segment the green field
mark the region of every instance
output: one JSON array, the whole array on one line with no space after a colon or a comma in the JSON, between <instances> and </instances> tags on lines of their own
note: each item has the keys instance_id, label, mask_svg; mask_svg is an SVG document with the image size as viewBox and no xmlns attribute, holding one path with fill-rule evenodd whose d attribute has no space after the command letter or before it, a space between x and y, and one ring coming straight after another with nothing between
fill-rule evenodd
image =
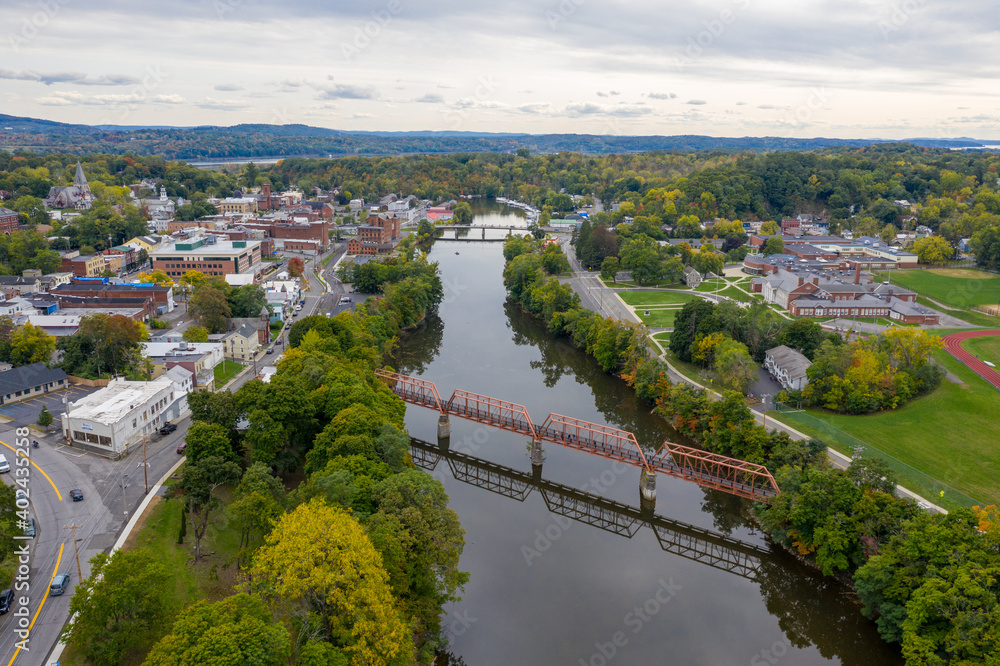
<instances>
[{"instance_id":1,"label":"green field","mask_svg":"<svg viewBox=\"0 0 1000 666\"><path fill-rule=\"evenodd\" d=\"M719 292L719 295L740 302L748 303L752 300L752 296L734 287L728 287Z\"/></svg>"},{"instance_id":2,"label":"green field","mask_svg":"<svg viewBox=\"0 0 1000 666\"><path fill-rule=\"evenodd\" d=\"M676 315L679 311L679 308L658 308L649 310L649 315L645 315L645 310L641 309L635 310L635 314L639 317L646 326L653 328L672 328Z\"/></svg>"},{"instance_id":3,"label":"green field","mask_svg":"<svg viewBox=\"0 0 1000 666\"><path fill-rule=\"evenodd\" d=\"M1000 336L991 336L989 337L974 338L966 340L962 343L962 347L982 360L991 362L1000 367Z\"/></svg>"},{"instance_id":4,"label":"green field","mask_svg":"<svg viewBox=\"0 0 1000 666\"><path fill-rule=\"evenodd\" d=\"M665 346L669 341L671 334L670 332L661 332L651 336Z\"/></svg>"},{"instance_id":5,"label":"green field","mask_svg":"<svg viewBox=\"0 0 1000 666\"><path fill-rule=\"evenodd\" d=\"M694 294L659 291L626 291L617 293L626 304L633 306L676 305L681 305L697 298Z\"/></svg>"},{"instance_id":6,"label":"green field","mask_svg":"<svg viewBox=\"0 0 1000 666\"><path fill-rule=\"evenodd\" d=\"M881 280L889 279L892 284L897 284L941 303L957 308L963 309L978 305L1000 304L1000 276L973 269L930 269L928 270L903 270L877 274L877 278Z\"/></svg>"},{"instance_id":7,"label":"green field","mask_svg":"<svg viewBox=\"0 0 1000 666\"><path fill-rule=\"evenodd\" d=\"M220 389L241 371L245 366L237 362L226 359L214 368L215 381L216 389Z\"/></svg>"},{"instance_id":8,"label":"green field","mask_svg":"<svg viewBox=\"0 0 1000 666\"><path fill-rule=\"evenodd\" d=\"M978 500L988 503L1000 503L1000 449L997 445L997 428L995 416L1000 410L1000 393L942 349L934 353L935 359L964 383L956 384L945 378L934 393L919 398L896 410L863 416L844 415L809 409L806 413L871 445L926 474ZM794 414L787 414L782 418L797 428L801 427Z\"/></svg>"}]
</instances>

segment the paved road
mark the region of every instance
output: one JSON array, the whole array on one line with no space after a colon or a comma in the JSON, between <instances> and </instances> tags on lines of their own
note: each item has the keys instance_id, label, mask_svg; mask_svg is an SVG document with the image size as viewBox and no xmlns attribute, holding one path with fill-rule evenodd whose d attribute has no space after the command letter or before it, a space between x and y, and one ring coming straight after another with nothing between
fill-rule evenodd
<instances>
[{"instance_id":1,"label":"paved road","mask_svg":"<svg viewBox=\"0 0 1000 666\"><path fill-rule=\"evenodd\" d=\"M31 512L36 522L36 538L25 541L30 552L30 572L28 578L28 613L33 622L27 651L16 651L14 631L17 619L13 612L0 617L0 664L39 665L55 645L58 635L68 618L68 604L73 591L80 580L75 561L71 530L65 529L67 525L77 525L77 545L83 577L88 577L90 570L89 558L110 548L125 526L129 512L134 511L145 495L141 448L118 461L111 461L71 448L58 445L58 437L40 438L40 448L28 448L31 464L25 477ZM183 420L175 432L165 437L157 437L147 445L148 479L152 485L177 462L176 447L187 433L188 421ZM0 426L0 448L15 467L13 448L19 448L13 423ZM71 587L63 597L49 597L47 593L51 578L57 572L71 574ZM68 492L73 489L82 489L84 501L72 503ZM4 474L3 482L13 483L15 474Z\"/></svg>"}]
</instances>

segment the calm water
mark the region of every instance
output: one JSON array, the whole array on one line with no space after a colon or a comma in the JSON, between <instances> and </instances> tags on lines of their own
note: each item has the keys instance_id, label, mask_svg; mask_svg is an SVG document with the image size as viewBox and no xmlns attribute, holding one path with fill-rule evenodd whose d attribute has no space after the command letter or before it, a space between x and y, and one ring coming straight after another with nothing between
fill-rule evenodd
<instances>
[{"instance_id":1,"label":"calm water","mask_svg":"<svg viewBox=\"0 0 1000 666\"><path fill-rule=\"evenodd\" d=\"M405 419L411 435L430 444L414 444L414 458L443 482L466 531L466 546L460 567L472 575L461 602L449 607L447 620L453 653L469 664L706 664L901 664L898 653L881 642L873 626L839 588L771 547L747 517L747 502L663 476L658 479L655 509L639 507L639 470L550 444L540 473L532 474L525 438L453 417L449 450L438 448L434 412L410 405ZM620 381L605 374L590 358L548 335L543 327L504 302L501 244L438 241L431 257L440 263L446 294L438 315L402 342L396 363L400 371L434 381L445 400L456 387L524 404L537 424L553 412L634 431L642 445L652 447L676 436ZM477 216L475 224L509 223L486 215Z\"/></svg>"}]
</instances>

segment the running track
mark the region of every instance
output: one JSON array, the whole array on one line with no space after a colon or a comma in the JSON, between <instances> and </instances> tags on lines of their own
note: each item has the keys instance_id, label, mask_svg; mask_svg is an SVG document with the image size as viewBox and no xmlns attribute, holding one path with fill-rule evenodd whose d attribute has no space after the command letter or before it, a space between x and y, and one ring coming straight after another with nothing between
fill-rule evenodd
<instances>
[{"instance_id":1,"label":"running track","mask_svg":"<svg viewBox=\"0 0 1000 666\"><path fill-rule=\"evenodd\" d=\"M1000 389L1000 373L983 362L961 347L962 341L972 338L988 336L1000 336L1000 330L979 330L952 334L942 338L945 346L949 353L972 369L984 379L998 389Z\"/></svg>"}]
</instances>

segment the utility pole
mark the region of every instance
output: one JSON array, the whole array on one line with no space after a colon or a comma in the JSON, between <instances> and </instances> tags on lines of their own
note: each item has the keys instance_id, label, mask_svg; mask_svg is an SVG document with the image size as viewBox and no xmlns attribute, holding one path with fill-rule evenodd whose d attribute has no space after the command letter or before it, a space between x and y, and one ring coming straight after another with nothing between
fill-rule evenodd
<instances>
[{"instance_id":1,"label":"utility pole","mask_svg":"<svg viewBox=\"0 0 1000 666\"><path fill-rule=\"evenodd\" d=\"M74 550L78 572L78 577L82 582L82 572L80 564L79 557L76 534L76 529L81 528L81 525L73 525L65 526L64 529L72 529Z\"/></svg>"},{"instance_id":2,"label":"utility pole","mask_svg":"<svg viewBox=\"0 0 1000 666\"><path fill-rule=\"evenodd\" d=\"M144 474L145 494L149 494L148 479L148 474L147 451L146 446L147 442L145 437L143 440L143 466Z\"/></svg>"}]
</instances>

